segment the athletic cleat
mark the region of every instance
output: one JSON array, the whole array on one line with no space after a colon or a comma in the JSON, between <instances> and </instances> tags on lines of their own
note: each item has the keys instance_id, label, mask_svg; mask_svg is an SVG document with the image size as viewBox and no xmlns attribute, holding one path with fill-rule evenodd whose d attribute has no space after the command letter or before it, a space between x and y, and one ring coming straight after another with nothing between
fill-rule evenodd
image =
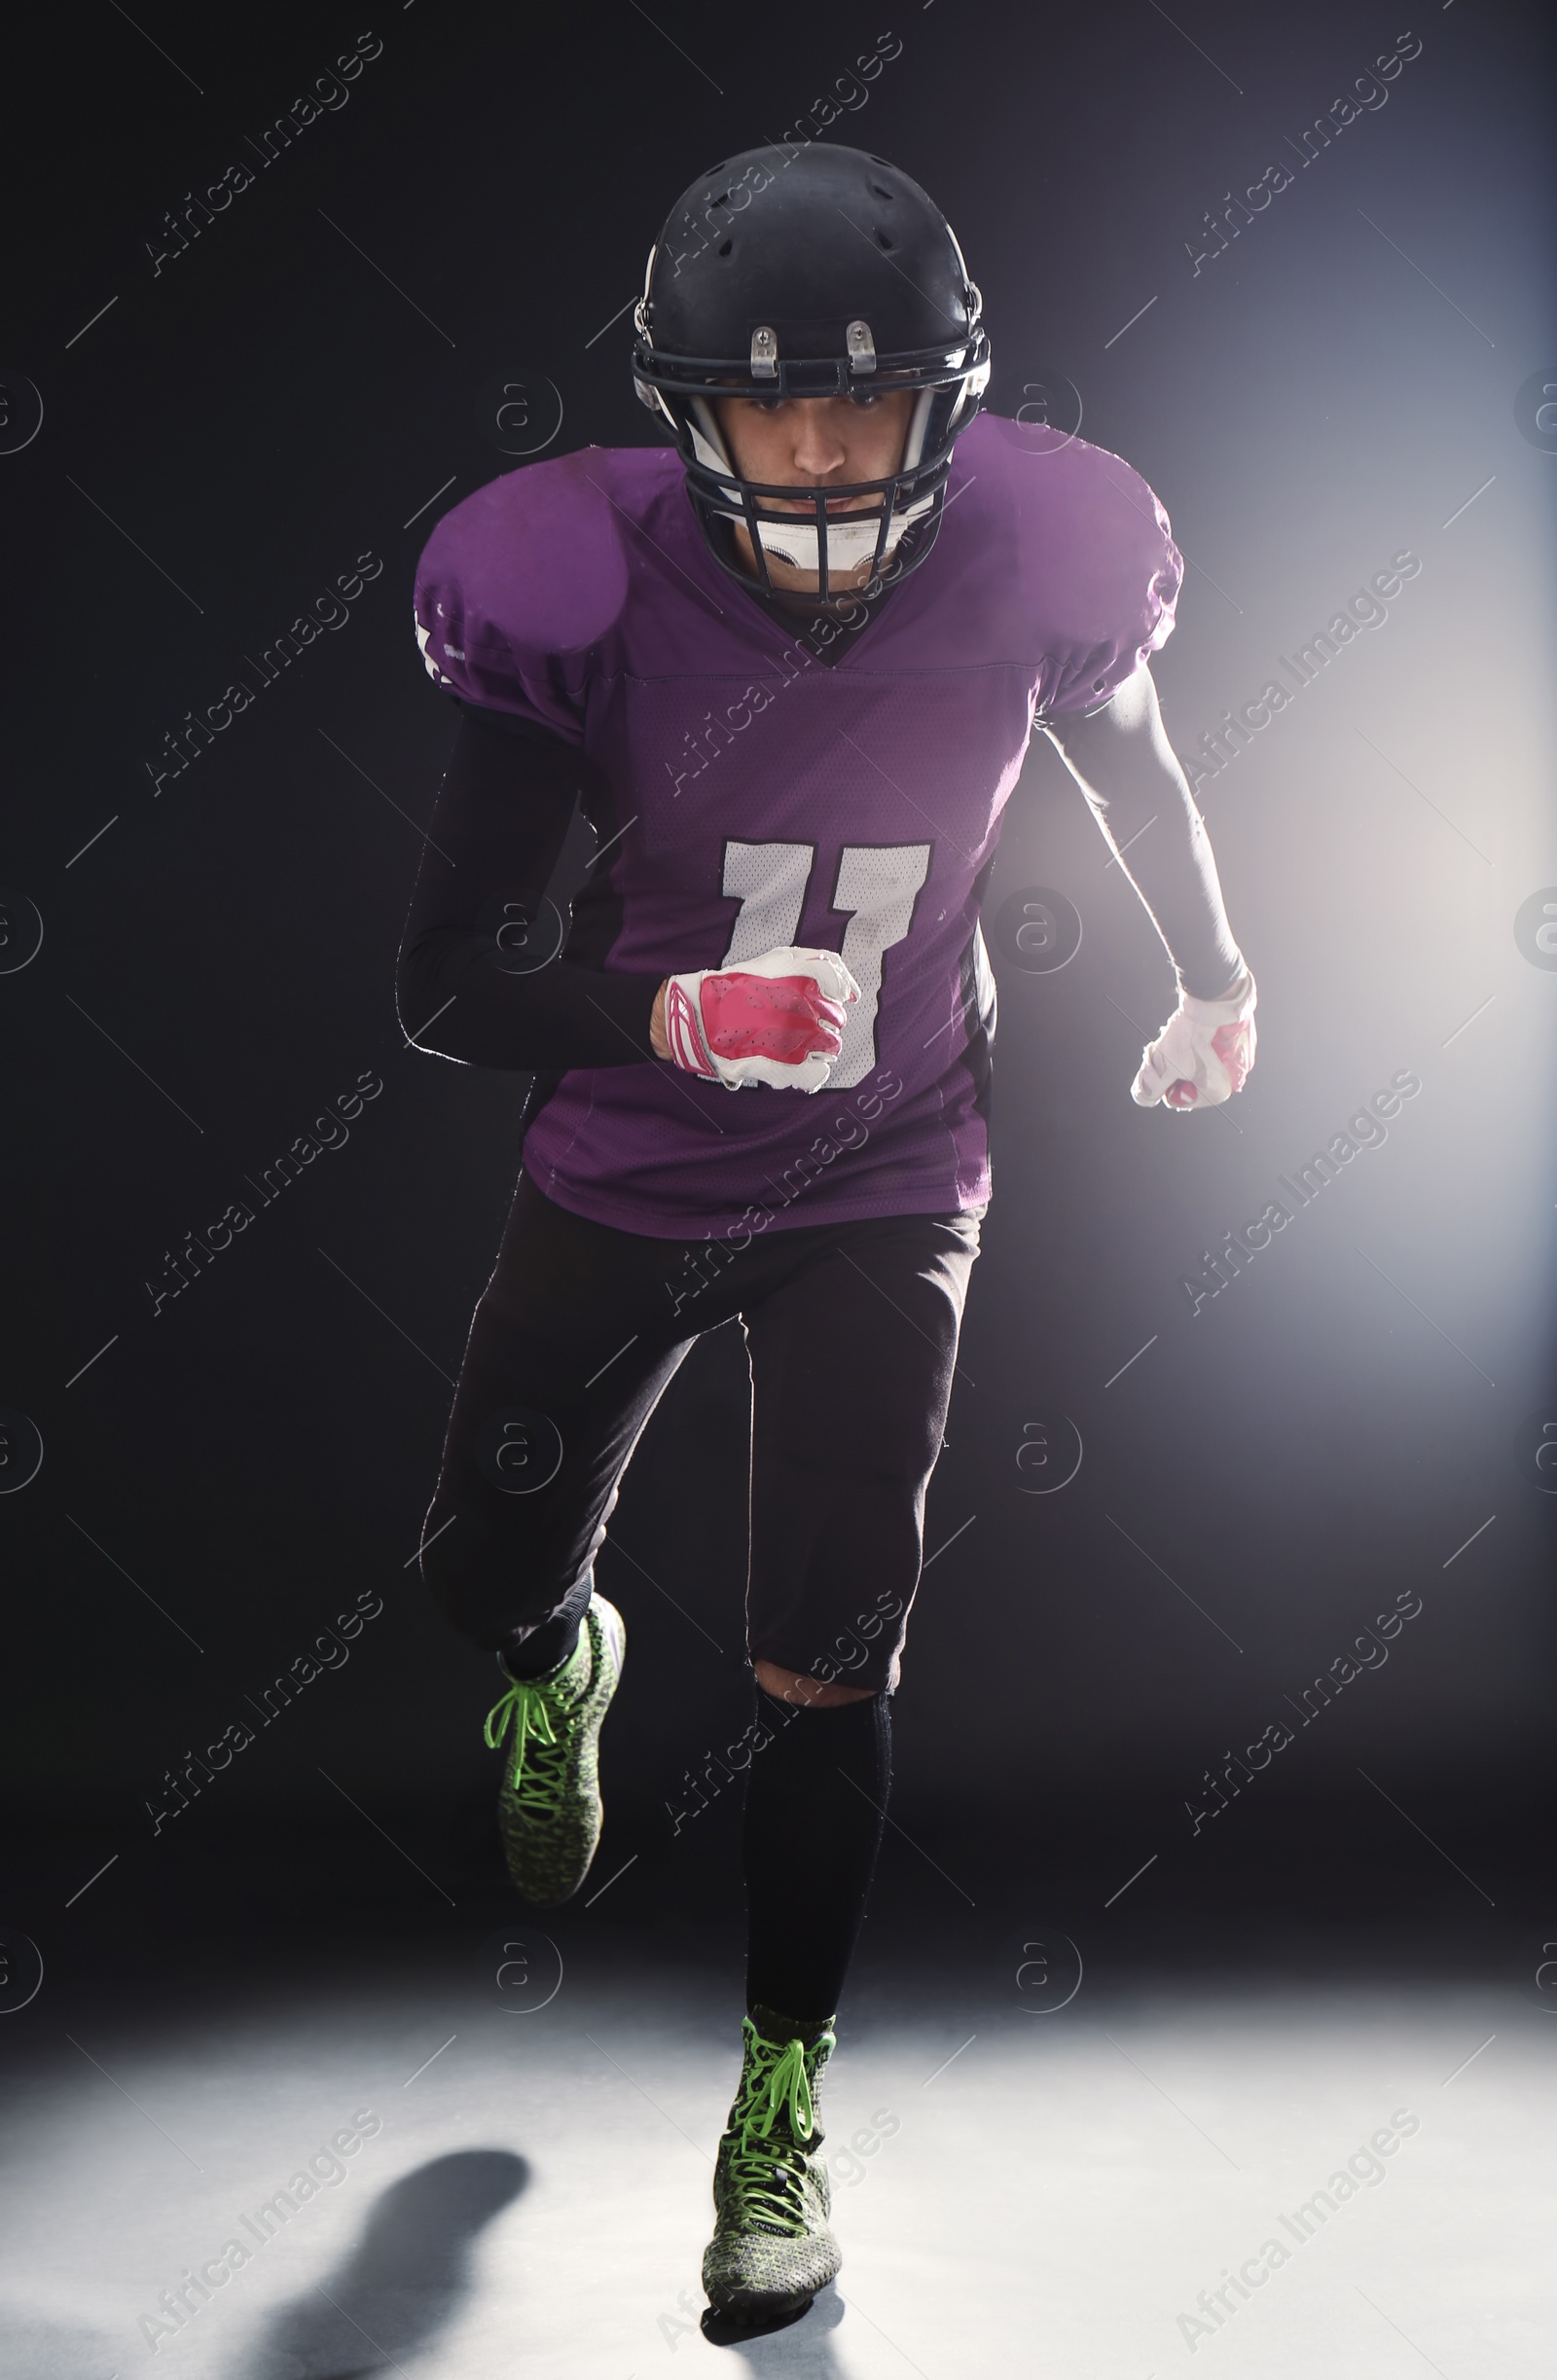
<instances>
[{"instance_id":1,"label":"athletic cleat","mask_svg":"<svg viewBox=\"0 0 1557 2380\"><path fill-rule=\"evenodd\" d=\"M534 1680L513 1680L486 1719L486 1742L495 1750L513 1724L513 1736L498 1803L498 1821L510 1881L526 1899L544 1908L569 1900L584 1882L598 1843L604 1812L597 1782L598 1732L620 1678L625 1653L625 1624L613 1605L593 1592L574 1651L556 1672Z\"/></svg>"},{"instance_id":2,"label":"athletic cleat","mask_svg":"<svg viewBox=\"0 0 1557 2380\"><path fill-rule=\"evenodd\" d=\"M841 2269L841 2250L829 2226L830 2180L818 2146L823 2137L816 2098L821 2073L836 2041L829 2023L804 2037L789 2021L762 2008L763 2031L749 2015L742 2022L744 2062L728 2127L721 2139L713 2183L716 2229L703 2260L702 2281L714 2311L749 2325L802 2313Z\"/></svg>"}]
</instances>

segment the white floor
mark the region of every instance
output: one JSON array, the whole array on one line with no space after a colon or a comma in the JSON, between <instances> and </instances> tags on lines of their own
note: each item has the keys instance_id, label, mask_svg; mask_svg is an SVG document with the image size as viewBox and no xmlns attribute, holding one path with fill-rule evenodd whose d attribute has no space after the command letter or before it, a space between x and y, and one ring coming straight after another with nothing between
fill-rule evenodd
<instances>
[{"instance_id":1,"label":"white floor","mask_svg":"<svg viewBox=\"0 0 1557 2380\"><path fill-rule=\"evenodd\" d=\"M1196 2363L1246 2380L1322 2373L1325 2380L1547 2380L1556 2368L1553 2020L1511 1989L1370 1987L1079 1998L1057 2016L945 2002L911 2023L867 2000L848 2022L824 2101L846 2266L841 2283L794 2328L728 2350L708 2344L697 2326L711 2155L736 2071L730 2024L665 1978L633 1994L566 1979L548 2006L522 2016L482 1989L392 1972L379 1956L356 1986L298 1972L285 1999L158 2031L105 1990L91 2031L37 2024L25 2081L10 2043L0 2362L20 2380L110 2380L156 2366L183 2380L334 2380L385 2369L455 2380L633 2380L709 2369L851 2380L1018 2373L1045 2380L1149 2380ZM263 2247L238 2225L361 2115L381 2124ZM160 2298L238 2238L251 2259L169 2334L144 2327ZM1289 2221L1354 2157L1363 2177L1323 2220ZM1388 2157L1367 2150L1381 2129L1395 2135Z\"/></svg>"}]
</instances>

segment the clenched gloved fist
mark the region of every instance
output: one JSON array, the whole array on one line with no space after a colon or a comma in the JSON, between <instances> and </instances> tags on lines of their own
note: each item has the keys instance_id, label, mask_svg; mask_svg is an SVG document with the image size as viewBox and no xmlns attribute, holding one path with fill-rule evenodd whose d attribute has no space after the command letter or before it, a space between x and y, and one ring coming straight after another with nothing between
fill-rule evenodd
<instances>
[{"instance_id":1,"label":"clenched gloved fist","mask_svg":"<svg viewBox=\"0 0 1557 2380\"><path fill-rule=\"evenodd\" d=\"M1178 1110L1219 1104L1241 1090L1255 1061L1255 982L1247 969L1227 996L1213 1001L1182 993L1177 1010L1156 1040L1147 1047L1131 1094L1138 1105L1150 1106L1161 1101Z\"/></svg>"},{"instance_id":2,"label":"clenched gloved fist","mask_svg":"<svg viewBox=\"0 0 1557 2380\"><path fill-rule=\"evenodd\" d=\"M841 1048L846 1020L844 1005L859 998L859 986L835 953L785 946L725 970L704 970L668 979L663 1026L672 1063L684 1069L736 1090L745 1085L769 1085L815 1093L825 1084Z\"/></svg>"}]
</instances>

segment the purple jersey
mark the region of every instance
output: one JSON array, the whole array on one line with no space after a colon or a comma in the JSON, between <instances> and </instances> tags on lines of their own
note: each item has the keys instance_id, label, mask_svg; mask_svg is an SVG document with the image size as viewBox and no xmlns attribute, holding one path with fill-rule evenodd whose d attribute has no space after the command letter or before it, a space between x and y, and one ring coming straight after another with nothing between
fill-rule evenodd
<instances>
[{"instance_id":1,"label":"purple jersey","mask_svg":"<svg viewBox=\"0 0 1557 2380\"><path fill-rule=\"evenodd\" d=\"M1182 563L1152 489L1117 455L985 414L960 438L937 545L828 667L720 569L702 542L673 451L595 449L516 471L478 490L439 522L421 559L416 589L416 632L431 675L468 703L547 728L584 752L612 787L620 828L593 877L590 898L610 910L605 970L657 976L732 964L788 943L837 950L862 987L829 1083L820 1094L714 1085L659 1063L569 1071L527 1132L525 1168L549 1198L583 1216L639 1234L675 1239L880 1215L982 1208L990 1189L983 1103L992 1007L977 905L1035 718L1101 704L1171 632Z\"/></svg>"}]
</instances>

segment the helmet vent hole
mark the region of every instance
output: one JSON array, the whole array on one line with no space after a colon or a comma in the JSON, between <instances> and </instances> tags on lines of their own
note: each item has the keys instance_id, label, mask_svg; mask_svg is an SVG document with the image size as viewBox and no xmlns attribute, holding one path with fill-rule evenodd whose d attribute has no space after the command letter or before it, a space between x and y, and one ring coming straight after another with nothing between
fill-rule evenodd
<instances>
[{"instance_id":1,"label":"helmet vent hole","mask_svg":"<svg viewBox=\"0 0 1557 2380\"><path fill-rule=\"evenodd\" d=\"M868 186L873 195L880 199L888 202L892 202L893 195L890 191L879 184L873 183Z\"/></svg>"},{"instance_id":2,"label":"helmet vent hole","mask_svg":"<svg viewBox=\"0 0 1557 2380\"><path fill-rule=\"evenodd\" d=\"M884 232L878 228L875 234L877 244L883 251L891 251L897 244Z\"/></svg>"},{"instance_id":3,"label":"helmet vent hole","mask_svg":"<svg viewBox=\"0 0 1557 2380\"><path fill-rule=\"evenodd\" d=\"M718 246L717 253L721 258L729 257L733 250L733 238L727 238Z\"/></svg>"}]
</instances>

